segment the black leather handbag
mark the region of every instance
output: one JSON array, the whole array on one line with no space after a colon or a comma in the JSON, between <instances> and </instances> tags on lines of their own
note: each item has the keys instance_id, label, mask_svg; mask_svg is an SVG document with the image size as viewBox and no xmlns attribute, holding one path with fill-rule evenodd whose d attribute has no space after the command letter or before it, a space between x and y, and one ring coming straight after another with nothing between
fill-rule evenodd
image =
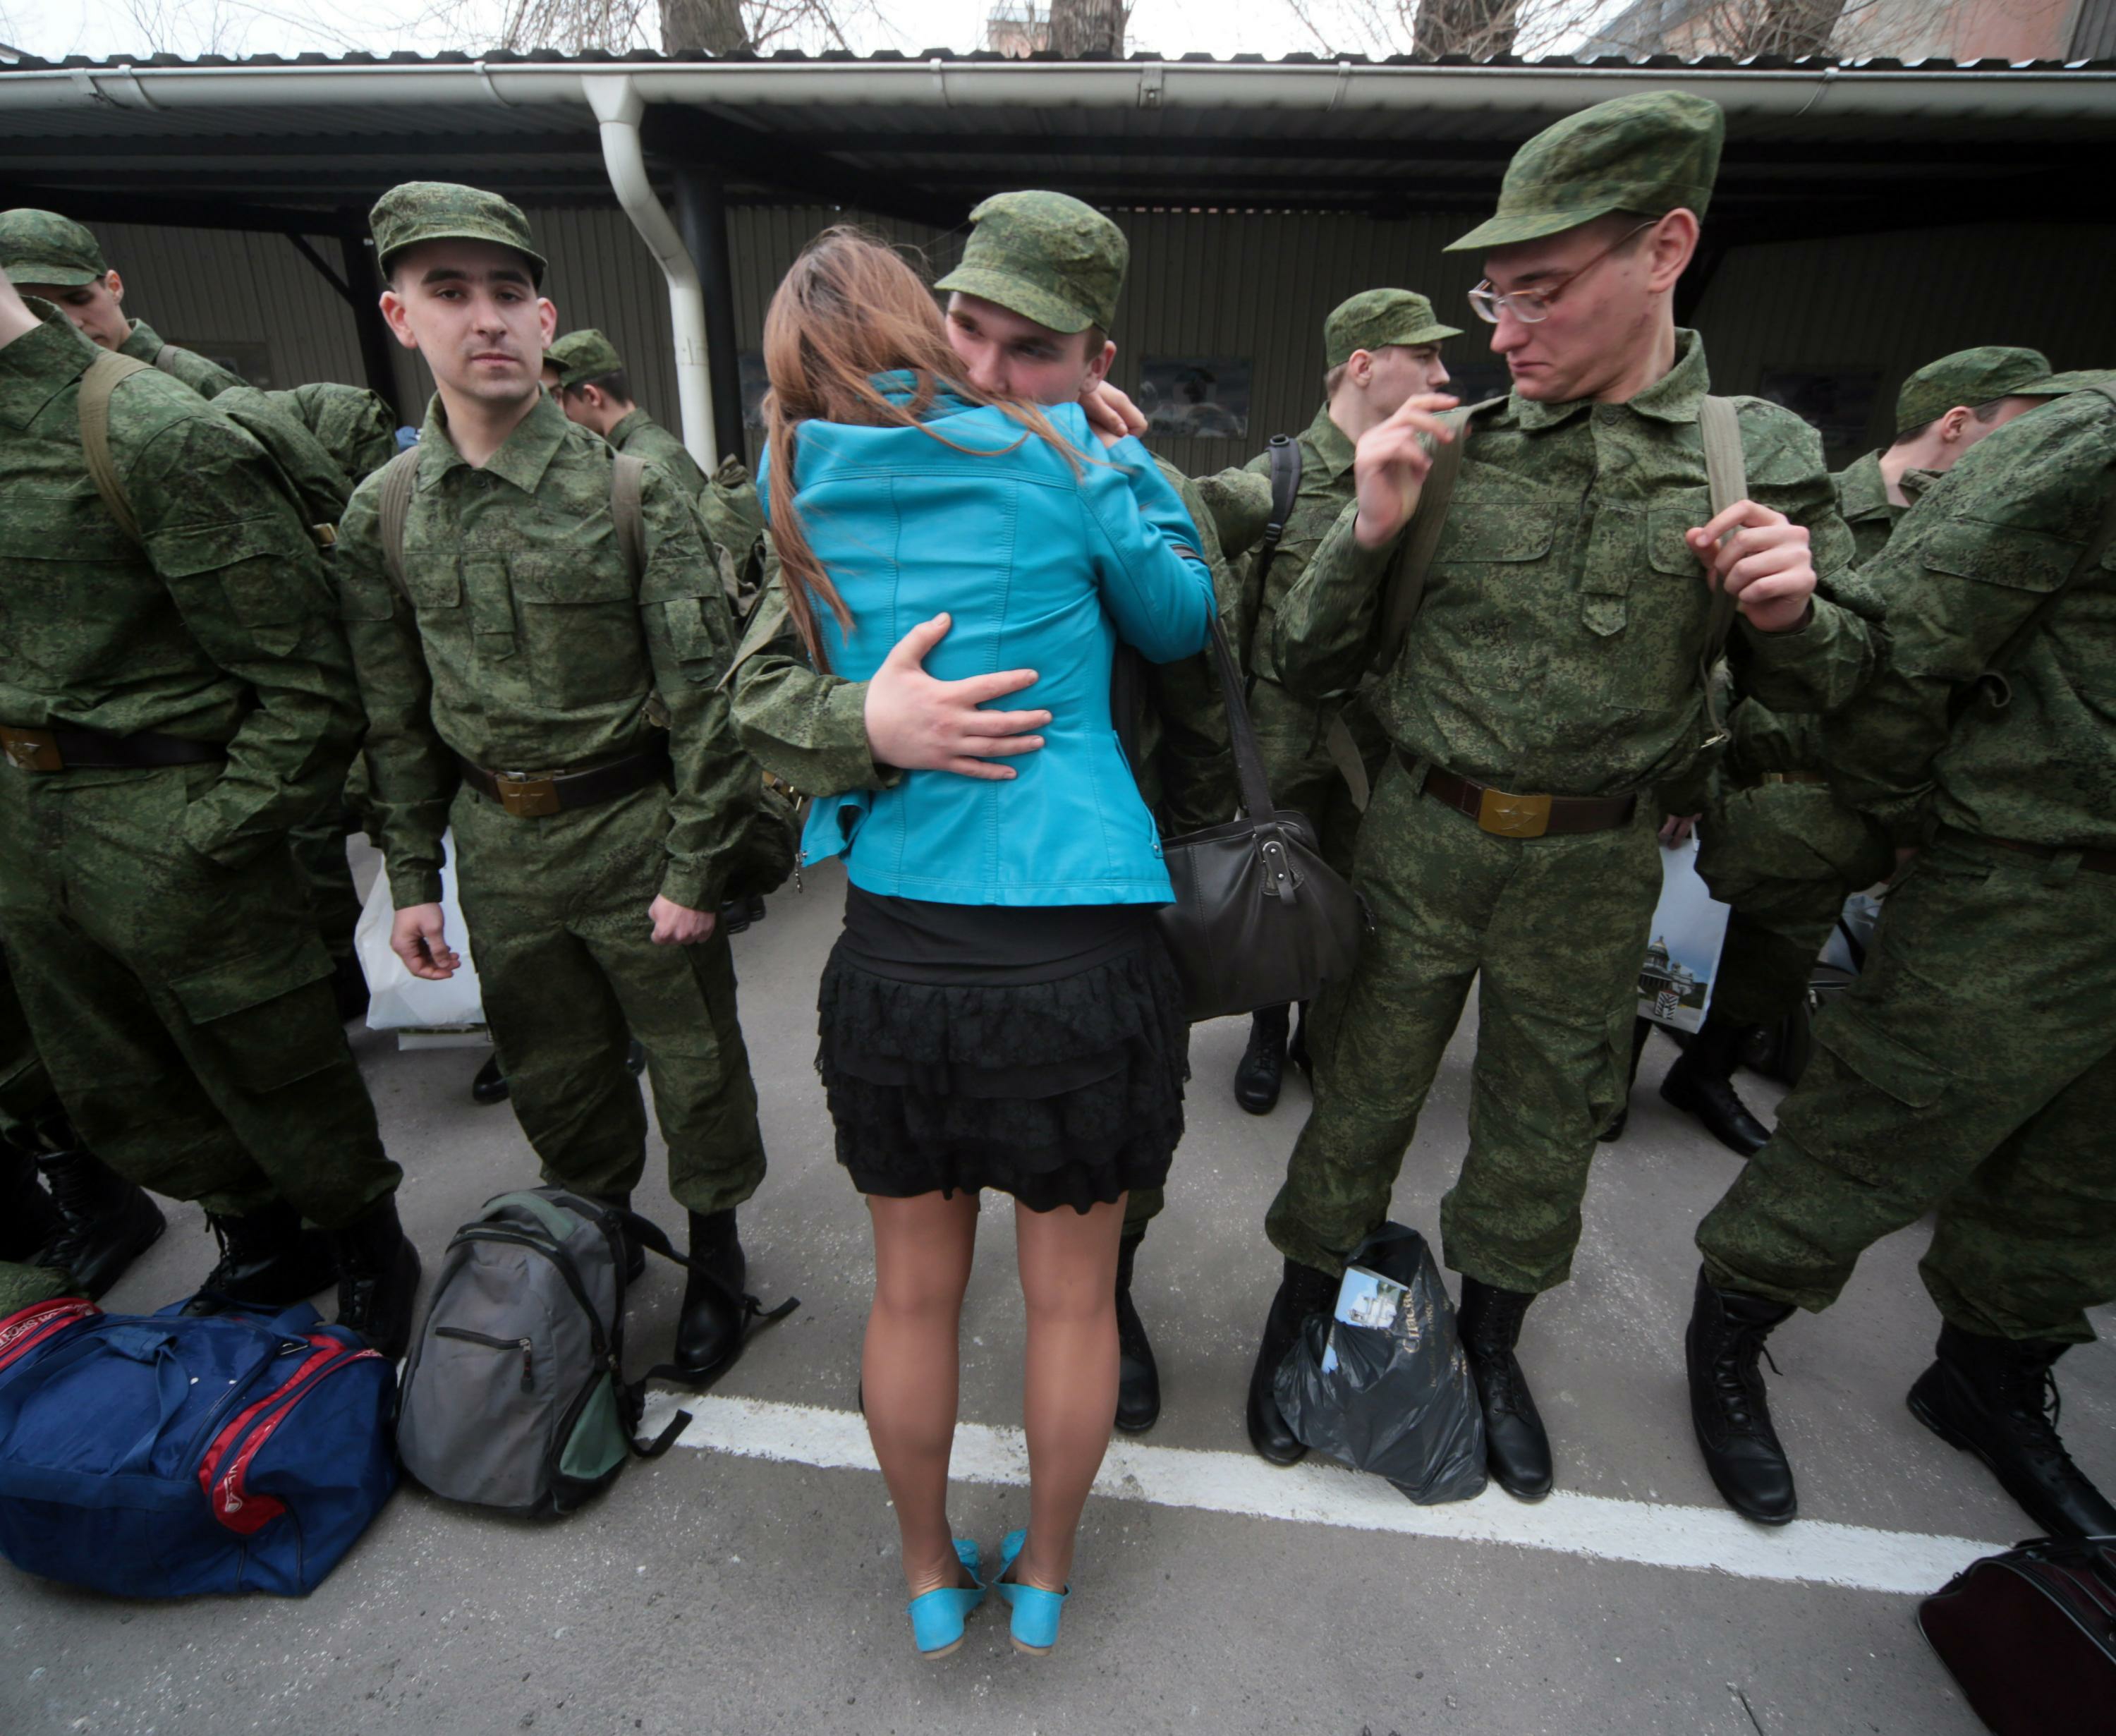
<instances>
[{"instance_id":1,"label":"black leather handbag","mask_svg":"<svg viewBox=\"0 0 2116 1736\"><path fill-rule=\"evenodd\" d=\"M1239 818L1166 840L1162 848L1176 900L1157 913L1163 934L1177 966L1193 1022L1313 998L1326 983L1350 974L1363 933L1373 926L1362 900L1320 856L1312 822L1295 810L1274 808L1237 664L1217 615L1212 648L1227 712L1240 808ZM1129 725L1132 716L1120 700L1118 716ZM1135 686L1118 675L1117 693Z\"/></svg>"}]
</instances>

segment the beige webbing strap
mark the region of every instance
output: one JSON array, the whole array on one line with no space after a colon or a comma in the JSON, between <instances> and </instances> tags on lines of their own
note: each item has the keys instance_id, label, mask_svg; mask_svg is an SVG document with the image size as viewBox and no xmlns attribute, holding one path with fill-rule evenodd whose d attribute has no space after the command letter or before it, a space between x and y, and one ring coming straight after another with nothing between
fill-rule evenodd
<instances>
[{"instance_id":1,"label":"beige webbing strap","mask_svg":"<svg viewBox=\"0 0 2116 1736\"><path fill-rule=\"evenodd\" d=\"M620 550L635 592L638 588L646 565L642 493L646 462L636 455L619 454L614 458L610 493L610 509Z\"/></svg>"},{"instance_id":2,"label":"beige webbing strap","mask_svg":"<svg viewBox=\"0 0 2116 1736\"><path fill-rule=\"evenodd\" d=\"M165 343L156 352L150 365L155 369L174 377L179 377L175 356L176 347Z\"/></svg>"},{"instance_id":3,"label":"beige webbing strap","mask_svg":"<svg viewBox=\"0 0 2116 1736\"><path fill-rule=\"evenodd\" d=\"M1700 403L1699 425L1706 469L1711 512L1714 518L1747 495L1747 483L1737 412L1731 399L1707 395ZM1735 599L1721 586L1714 591L1704 645L1700 656L1699 679L1704 699L1709 730L1707 748L1724 740L1727 732L1714 671L1726 648L1736 614Z\"/></svg>"},{"instance_id":4,"label":"beige webbing strap","mask_svg":"<svg viewBox=\"0 0 2116 1736\"><path fill-rule=\"evenodd\" d=\"M384 467L378 504L379 530L386 572L398 591L410 598L405 567L405 536L410 504L416 483L420 451L416 444L400 453Z\"/></svg>"},{"instance_id":5,"label":"beige webbing strap","mask_svg":"<svg viewBox=\"0 0 2116 1736\"><path fill-rule=\"evenodd\" d=\"M109 415L112 396L117 384L135 372L147 371L147 363L111 352L100 351L82 376L77 399L77 412L86 467L98 494L129 541L144 546L142 533L122 489L109 444Z\"/></svg>"}]
</instances>

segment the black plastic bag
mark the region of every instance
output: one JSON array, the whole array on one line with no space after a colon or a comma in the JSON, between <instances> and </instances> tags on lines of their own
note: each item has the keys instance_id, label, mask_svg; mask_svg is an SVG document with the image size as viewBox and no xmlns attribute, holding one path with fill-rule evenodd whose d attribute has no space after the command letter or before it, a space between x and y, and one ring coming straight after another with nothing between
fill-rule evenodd
<instances>
[{"instance_id":1,"label":"black plastic bag","mask_svg":"<svg viewBox=\"0 0 2116 1736\"><path fill-rule=\"evenodd\" d=\"M1329 1312L1311 1317L1275 1376L1277 1403L1293 1433L1310 1448L1386 1479L1415 1503L1431 1504L1474 1498L1487 1481L1485 1437L1473 1376L1457 1335L1453 1307L1425 1239L1416 1231L1391 1223L1368 1239L1347 1263L1385 1280L1354 1305L1373 1324L1350 1324Z\"/></svg>"}]
</instances>

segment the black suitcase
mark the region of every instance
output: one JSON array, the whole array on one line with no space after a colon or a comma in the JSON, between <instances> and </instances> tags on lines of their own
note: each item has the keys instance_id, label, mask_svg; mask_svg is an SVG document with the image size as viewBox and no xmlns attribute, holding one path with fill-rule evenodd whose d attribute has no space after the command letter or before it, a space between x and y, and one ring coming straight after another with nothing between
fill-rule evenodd
<instances>
[{"instance_id":1,"label":"black suitcase","mask_svg":"<svg viewBox=\"0 0 2116 1736\"><path fill-rule=\"evenodd\" d=\"M1978 1715L1997 1736L2116 1736L2116 1537L2092 1540L2036 1540L2012 1551L1976 1562L1919 1607L1918 1626Z\"/></svg>"}]
</instances>

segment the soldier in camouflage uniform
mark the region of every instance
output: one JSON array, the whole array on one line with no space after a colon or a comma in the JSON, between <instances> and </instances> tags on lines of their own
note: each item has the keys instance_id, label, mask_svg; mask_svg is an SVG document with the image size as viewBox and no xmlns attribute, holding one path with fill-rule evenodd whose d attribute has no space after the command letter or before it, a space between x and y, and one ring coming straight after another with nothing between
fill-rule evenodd
<instances>
[{"instance_id":1,"label":"soldier in camouflage uniform","mask_svg":"<svg viewBox=\"0 0 2116 1736\"><path fill-rule=\"evenodd\" d=\"M370 721L366 748L396 912L392 945L417 976L453 974L439 901L444 829L453 826L461 897L499 1057L518 1117L550 1181L624 1203L643 1176L647 1123L639 1086L624 1063L631 1034L645 1046L674 1196L688 1212L693 1271L678 1324L675 1361L702 1383L731 1366L743 1343L746 1267L735 1219L766 1167L727 938L715 920L759 772L735 739L720 686L733 638L715 549L684 491L650 466L641 481L641 569L629 569L611 502L615 455L600 437L568 422L538 380L556 311L536 292L545 270L520 210L496 196L457 185L417 182L385 193L370 215L392 329L429 360L439 386L418 446L402 458L416 477L402 531L402 581L391 574L380 511L392 470L361 486L343 520L334 572Z\"/></svg>"},{"instance_id":2,"label":"soldier in camouflage uniform","mask_svg":"<svg viewBox=\"0 0 2116 1736\"><path fill-rule=\"evenodd\" d=\"M1766 1523L1794 1516L1793 1476L1771 1425L1758 1362L1766 1334L1798 1306L1817 1311L1833 1303L1866 1247L1937 1209L1921 1275L1943 1319L1935 1360L1910 1390L1911 1411L1944 1439L1982 1457L2043 1532L2116 1536L2116 1509L2072 1463L2044 1407L2057 1357L2095 1335L2085 1312L2116 1296L2116 375L2044 378L2036 389L2058 396L1984 440L1911 510L1869 573L1888 597L1891 658L1870 690L1824 725L1833 785L1916 859L1897 882L1864 971L1846 996L1819 1015L1809 1070L1781 1107L1777 1132L1699 1227L1703 1262L1686 1343L1693 1415L1707 1467L1732 1506Z\"/></svg>"},{"instance_id":3,"label":"soldier in camouflage uniform","mask_svg":"<svg viewBox=\"0 0 2116 1736\"><path fill-rule=\"evenodd\" d=\"M1328 1307L1344 1261L1386 1218L1392 1187L1473 979L1481 1012L1466 1157L1441 1210L1445 1259L1463 1275L1460 1328L1482 1398L1493 1475L1516 1497L1537 1499L1552 1485L1551 1449L1514 1349L1530 1303L1568 1277L1595 1137L1619 1102L1638 973L1661 882L1654 790L1689 768L1705 738L1702 683L1716 584L1738 608L1726 653L1755 691L1790 709L1841 703L1871 667L1866 622L1815 591L1851 560L1814 432L1790 412L1755 398L1736 402L1749 498L1712 514L1698 417L1709 384L1701 341L1675 326L1671 304L1716 172L1723 117L1709 100L1671 92L1616 99L1572 115L1523 145L1507 171L1497 216L1453 245L1484 251L1488 281L1471 296L1513 375L1513 395L1467 426L1462 467L1418 617L1370 695L1393 751L1359 832L1354 875L1378 923L1350 979L1326 992L1314 1015L1315 1103L1266 1226L1287 1263L1251 1379L1248 1425L1258 1452L1280 1463L1304 1454L1275 1402L1274 1376L1307 1315ZM1272 648L1281 682L1316 701L1356 684L1377 656L1377 625L1447 398L1419 397L1358 443L1355 495L1278 610Z\"/></svg>"},{"instance_id":4,"label":"soldier in camouflage uniform","mask_svg":"<svg viewBox=\"0 0 2116 1736\"><path fill-rule=\"evenodd\" d=\"M814 671L787 628L775 573L743 640L734 681L735 714L745 742L769 770L812 795L883 786L902 768L950 769L968 776L1011 776L985 760L1034 749L1046 713L981 709L1033 680L1024 672L949 684L931 680L918 665L946 629L931 622L913 629L872 682L849 682ZM978 205L960 264L936 287L950 292L945 329L969 384L982 390L1049 403L1102 400L1131 408L1103 384L1116 351L1108 337L1129 261L1129 243L1115 223L1079 200L1054 192L1003 193ZM1143 793L1166 836L1228 819L1235 800L1226 716L1207 657L1145 666L1137 748ZM1117 1274L1120 1360L1116 1425L1130 1433L1151 1428L1161 1410L1157 1363L1130 1292L1138 1249L1165 1201L1162 1190L1138 1190L1129 1195ZM1271 505L1268 483L1238 470L1195 482L1162 463L1197 527L1226 619L1237 605L1224 550L1240 551L1261 532ZM894 756L879 760L869 727L879 713L901 720Z\"/></svg>"},{"instance_id":5,"label":"soldier in camouflage uniform","mask_svg":"<svg viewBox=\"0 0 2116 1736\"><path fill-rule=\"evenodd\" d=\"M314 546L259 446L181 384L143 368L119 380L109 405L109 446L142 541L131 541L87 477L76 405L96 349L48 303L29 309L0 277L0 734L11 765L0 776L0 919L14 979L54 1086L81 1136L133 1181L206 1206L223 1251L196 1307L227 1299L283 1305L340 1277L340 1317L394 1353L407 1334L419 1264L397 1222L398 1167L384 1155L373 1110L330 1000L329 961L307 919L286 843L286 827L341 784L361 726L352 675Z\"/></svg>"},{"instance_id":6,"label":"soldier in camouflage uniform","mask_svg":"<svg viewBox=\"0 0 2116 1736\"><path fill-rule=\"evenodd\" d=\"M1382 288L1355 294L1333 311L1324 323L1325 402L1298 441L1300 488L1275 548L1258 550L1245 569L1240 618L1249 705L1273 800L1312 819L1326 860L1348 877L1367 786L1379 771L1387 744L1364 707L1342 700L1320 706L1295 698L1276 681L1270 645L1278 607L1353 495L1352 457L1357 438L1393 414L1410 394L1441 392L1449 384L1439 345L1461 331L1438 320L1428 298L1403 289ZM1235 1100L1248 1113L1267 1114L1277 1103L1289 1046L1290 1006L1258 1009L1234 1081ZM1332 752L1358 753L1362 786L1355 791ZM1247 467L1267 481L1272 471L1268 452ZM1290 1045L1295 1061L1305 1066L1304 1027Z\"/></svg>"},{"instance_id":7,"label":"soldier in camouflage uniform","mask_svg":"<svg viewBox=\"0 0 2116 1736\"><path fill-rule=\"evenodd\" d=\"M620 453L629 453L660 467L689 494L715 544L729 556L729 600L738 615L746 614L761 584L764 513L746 464L730 455L708 477L681 440L637 405L628 371L610 340L600 331L583 328L555 340L544 359L543 378L570 420L593 429Z\"/></svg>"},{"instance_id":8,"label":"soldier in camouflage uniform","mask_svg":"<svg viewBox=\"0 0 2116 1736\"><path fill-rule=\"evenodd\" d=\"M1705 1023L1663 1079L1661 1097L1695 1117L1724 1145L1746 1158L1763 1147L1770 1133L1741 1100L1732 1083L1739 1057L1760 1027L1772 1027L1799 1011L1818 957L1849 896L1886 877L1894 863L1879 830L1837 801L1828 790L1819 718L1778 715L1756 699L1744 699L1730 714L1731 744L1714 783L1700 831L1697 869L1716 897L1732 907ZM1859 460L1832 480L1862 569L1878 556L1911 499L1990 431L2041 401L2049 364L2034 350L1978 348L1953 354L1911 374L1898 396L1894 443Z\"/></svg>"}]
</instances>

